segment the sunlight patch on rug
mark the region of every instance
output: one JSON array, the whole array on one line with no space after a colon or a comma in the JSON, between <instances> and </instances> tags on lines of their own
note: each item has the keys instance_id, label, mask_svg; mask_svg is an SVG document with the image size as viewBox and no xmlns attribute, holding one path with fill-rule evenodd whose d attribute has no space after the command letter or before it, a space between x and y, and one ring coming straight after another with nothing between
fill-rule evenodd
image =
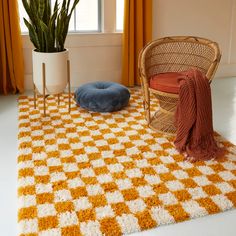
<instances>
[{"instance_id":1,"label":"sunlight patch on rug","mask_svg":"<svg viewBox=\"0 0 236 236\"><path fill-rule=\"evenodd\" d=\"M221 146L226 146L227 154L222 160L191 163L184 161L183 156L178 153L174 147L172 137L157 133L148 128L144 119L141 92L132 88L130 104L127 108L121 111L112 113L99 113L91 112L78 108L73 103L71 114L67 113L67 95L63 95L61 104L58 108L56 97L47 97L47 117L43 117L43 108L42 99L39 100L38 109L34 110L34 106L32 97L23 96L19 97L19 133L18 138L19 144L18 167L18 217L19 235L59 236L86 235L120 235L149 229L165 224L174 223L228 210L236 207L236 151L235 146L226 141L220 136L216 137Z\"/></svg>"}]
</instances>

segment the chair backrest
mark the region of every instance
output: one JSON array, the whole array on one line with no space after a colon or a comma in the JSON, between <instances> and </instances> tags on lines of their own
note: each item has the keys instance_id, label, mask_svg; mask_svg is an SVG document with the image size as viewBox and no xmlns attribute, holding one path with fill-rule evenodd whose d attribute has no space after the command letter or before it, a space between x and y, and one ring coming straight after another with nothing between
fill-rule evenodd
<instances>
[{"instance_id":1,"label":"chair backrest","mask_svg":"<svg viewBox=\"0 0 236 236\"><path fill-rule=\"evenodd\" d=\"M203 73L204 73L209 80L212 80L218 66L221 56L220 50L218 44L210 40L198 37L188 36L175 36L173 37L167 37L155 40L146 45L141 52L139 56L139 69L140 75L148 80L154 75L161 73L170 72L175 72L184 71L194 67L198 69Z\"/></svg>"}]
</instances>

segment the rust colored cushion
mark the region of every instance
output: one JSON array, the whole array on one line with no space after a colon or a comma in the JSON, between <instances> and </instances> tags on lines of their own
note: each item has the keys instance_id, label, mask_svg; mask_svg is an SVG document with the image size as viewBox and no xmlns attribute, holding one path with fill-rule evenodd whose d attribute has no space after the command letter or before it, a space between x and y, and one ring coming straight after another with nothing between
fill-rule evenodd
<instances>
[{"instance_id":1,"label":"rust colored cushion","mask_svg":"<svg viewBox=\"0 0 236 236\"><path fill-rule=\"evenodd\" d=\"M154 76L150 79L150 88L160 91L170 93L178 94L179 92L179 86L178 79L183 76L183 73L179 72L169 72L165 73L161 73Z\"/></svg>"}]
</instances>

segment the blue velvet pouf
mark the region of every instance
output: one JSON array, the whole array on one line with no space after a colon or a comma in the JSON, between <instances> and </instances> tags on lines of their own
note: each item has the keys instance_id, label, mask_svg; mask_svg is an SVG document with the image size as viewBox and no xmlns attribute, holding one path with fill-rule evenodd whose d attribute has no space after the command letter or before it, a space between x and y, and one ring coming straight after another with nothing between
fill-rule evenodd
<instances>
[{"instance_id":1,"label":"blue velvet pouf","mask_svg":"<svg viewBox=\"0 0 236 236\"><path fill-rule=\"evenodd\" d=\"M100 112L108 112L117 111L123 108L128 105L130 96L129 90L125 87L117 83L109 82L94 82L96 83L92 83L86 84L82 86L75 91L75 98L77 105L78 105L83 108L91 111Z\"/></svg>"}]
</instances>

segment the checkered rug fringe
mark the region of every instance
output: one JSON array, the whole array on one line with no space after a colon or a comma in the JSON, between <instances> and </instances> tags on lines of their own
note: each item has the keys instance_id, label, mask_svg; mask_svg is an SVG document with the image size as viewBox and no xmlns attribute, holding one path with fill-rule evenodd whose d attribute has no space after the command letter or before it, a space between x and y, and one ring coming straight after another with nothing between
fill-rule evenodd
<instances>
[{"instance_id":1,"label":"checkered rug fringe","mask_svg":"<svg viewBox=\"0 0 236 236\"><path fill-rule=\"evenodd\" d=\"M226 156L220 160L194 163L186 162L174 147L172 137L157 133L147 128L143 113L141 92L132 88L130 105L122 111L102 114L83 110L73 104L70 115L66 104L68 96L64 94L59 107L57 105L57 98L52 96L47 98L47 116L43 117L43 108L42 97L39 101L38 109L34 110L32 97L23 96L19 97L19 133L18 138L19 144L18 167L18 216L19 236L50 236L107 235L111 236L131 233L144 230L166 224L174 223L231 209L236 207L236 148L217 134L216 138L221 146L225 146L227 150Z\"/></svg>"}]
</instances>

